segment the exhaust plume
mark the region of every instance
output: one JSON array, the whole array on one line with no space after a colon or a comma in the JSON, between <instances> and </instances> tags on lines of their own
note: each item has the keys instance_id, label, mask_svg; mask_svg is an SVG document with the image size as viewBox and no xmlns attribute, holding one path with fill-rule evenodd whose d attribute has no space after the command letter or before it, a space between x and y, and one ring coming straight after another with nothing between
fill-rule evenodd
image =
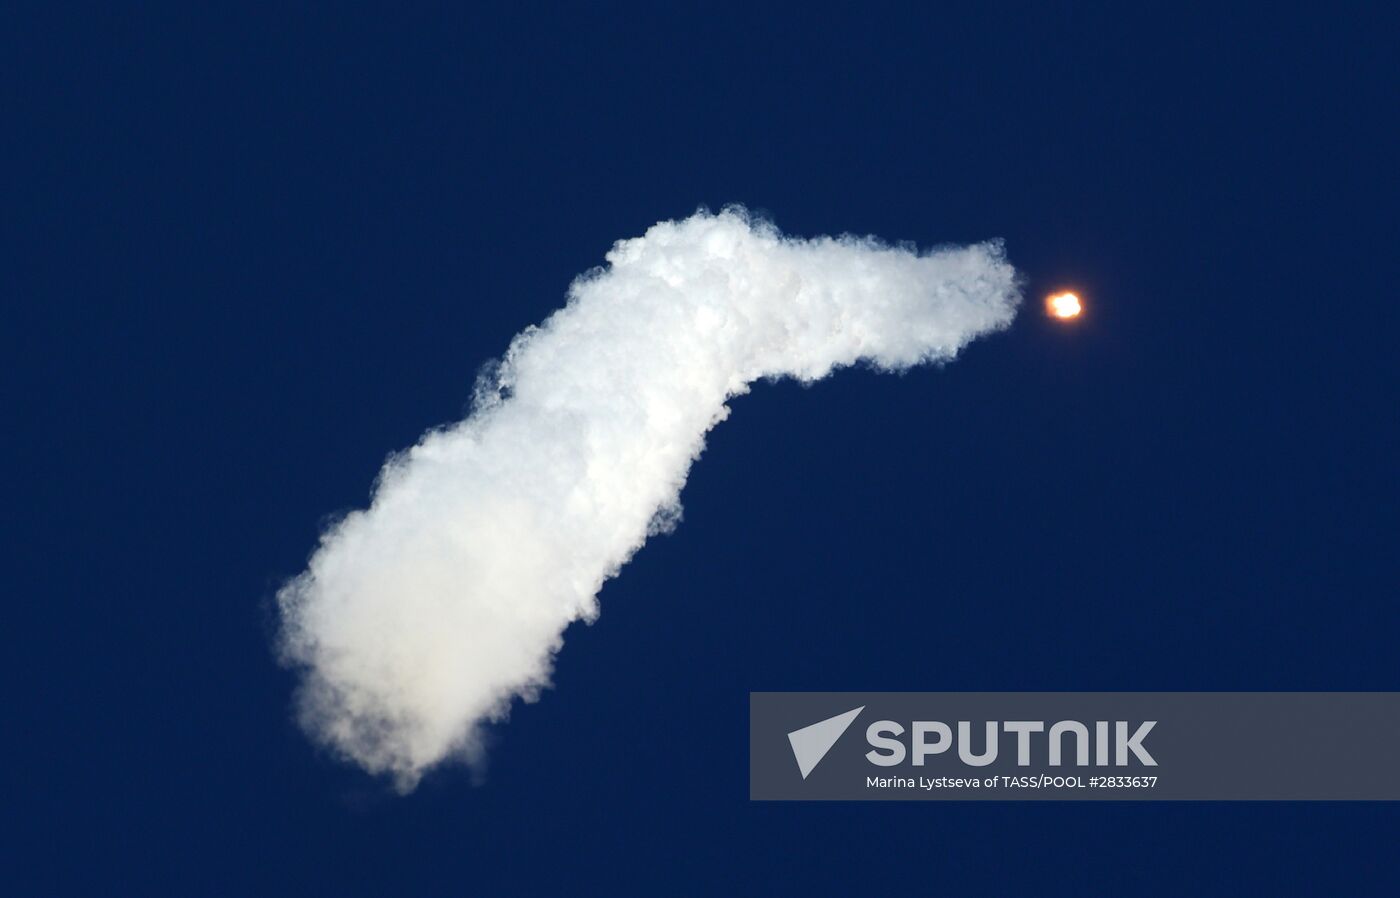
<instances>
[{"instance_id":1,"label":"exhaust plume","mask_svg":"<svg viewBox=\"0 0 1400 898\"><path fill-rule=\"evenodd\" d=\"M515 697L531 702L547 684L568 623L598 616L597 594L651 535L671 530L680 519L680 491L709 430L729 414L726 401L760 378L814 380L861 361L887 372L952 358L970 339L1008 326L1020 301L1017 279L998 242L922 253L863 237L792 239L738 207L656 224L641 238L622 240L607 254L607 266L579 276L570 287L566 307L516 337L494 371L480 379L471 416L455 425L429 431L410 449L387 459L367 510L351 512L323 534L305 572L279 590L282 655L305 674L298 696L299 719L313 738L372 773L388 773L405 792L435 763L478 756L480 725L505 718Z\"/></svg>"}]
</instances>

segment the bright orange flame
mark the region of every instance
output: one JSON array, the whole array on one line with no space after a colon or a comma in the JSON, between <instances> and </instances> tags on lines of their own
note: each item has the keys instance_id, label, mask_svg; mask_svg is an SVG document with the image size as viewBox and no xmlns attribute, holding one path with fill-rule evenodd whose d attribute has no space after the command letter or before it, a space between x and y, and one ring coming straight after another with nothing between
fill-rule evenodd
<instances>
[{"instance_id":1,"label":"bright orange flame","mask_svg":"<svg viewBox=\"0 0 1400 898\"><path fill-rule=\"evenodd\" d=\"M1077 295L1071 292L1065 292L1052 295L1045 301L1048 313L1054 317L1061 319L1070 319L1078 317L1082 311L1082 304Z\"/></svg>"}]
</instances>

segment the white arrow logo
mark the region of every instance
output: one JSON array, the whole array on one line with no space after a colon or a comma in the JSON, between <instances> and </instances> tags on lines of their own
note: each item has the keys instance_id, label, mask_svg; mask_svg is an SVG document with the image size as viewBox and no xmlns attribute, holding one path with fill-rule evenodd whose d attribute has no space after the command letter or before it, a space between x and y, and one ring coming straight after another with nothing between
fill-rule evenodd
<instances>
[{"instance_id":1,"label":"white arrow logo","mask_svg":"<svg viewBox=\"0 0 1400 898\"><path fill-rule=\"evenodd\" d=\"M849 711L794 731L787 734L796 760L803 779L815 768L865 707L861 706Z\"/></svg>"}]
</instances>

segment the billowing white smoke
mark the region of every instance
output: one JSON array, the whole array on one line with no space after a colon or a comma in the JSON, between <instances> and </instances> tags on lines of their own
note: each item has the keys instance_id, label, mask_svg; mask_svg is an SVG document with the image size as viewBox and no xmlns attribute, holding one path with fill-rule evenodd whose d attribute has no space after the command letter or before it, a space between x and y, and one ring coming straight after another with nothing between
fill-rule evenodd
<instances>
[{"instance_id":1,"label":"billowing white smoke","mask_svg":"<svg viewBox=\"0 0 1400 898\"><path fill-rule=\"evenodd\" d=\"M475 410L464 422L425 434L418 445L387 460L368 510L351 513L325 533L305 572L279 591L285 658L306 672L299 703L303 724L314 737L371 772L392 774L401 789L410 789L427 768L450 757L470 758L478 749L478 726L505 716L514 697L532 701L547 683L568 623L597 616L596 594L651 534L669 530L680 518L679 494L707 431L727 416L726 401L760 378L818 379L861 360L886 371L953 357L968 340L1010 324L1019 301L1017 279L997 242L921 254L865 238L792 239L737 208L656 224L643 237L617 242L602 267L573 282L566 307L516 337L495 373L479 385Z\"/></svg>"}]
</instances>

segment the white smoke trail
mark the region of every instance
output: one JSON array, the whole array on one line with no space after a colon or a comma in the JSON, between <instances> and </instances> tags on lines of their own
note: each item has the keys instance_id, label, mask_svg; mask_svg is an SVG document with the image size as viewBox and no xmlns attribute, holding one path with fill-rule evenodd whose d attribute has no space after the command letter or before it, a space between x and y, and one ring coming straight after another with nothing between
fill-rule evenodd
<instances>
[{"instance_id":1,"label":"white smoke trail","mask_svg":"<svg viewBox=\"0 0 1400 898\"><path fill-rule=\"evenodd\" d=\"M971 338L1009 325L1019 301L1017 279L998 242L922 254L864 238L793 239L735 208L655 225L641 238L619 241L607 256L608 265L574 281L567 306L515 338L494 376L479 385L475 410L464 422L425 434L416 446L387 460L368 510L351 513L325 533L305 572L279 591L284 657L306 673L298 701L302 722L312 736L371 772L392 774L401 789L410 789L427 768L450 757L470 758L477 750L480 723L504 718L514 697L532 701L546 684L568 623L597 616L596 594L651 534L668 530L680 519L679 494L707 431L729 414L725 402L760 378L792 377L811 382L862 360L885 371L953 357Z\"/></svg>"}]
</instances>

